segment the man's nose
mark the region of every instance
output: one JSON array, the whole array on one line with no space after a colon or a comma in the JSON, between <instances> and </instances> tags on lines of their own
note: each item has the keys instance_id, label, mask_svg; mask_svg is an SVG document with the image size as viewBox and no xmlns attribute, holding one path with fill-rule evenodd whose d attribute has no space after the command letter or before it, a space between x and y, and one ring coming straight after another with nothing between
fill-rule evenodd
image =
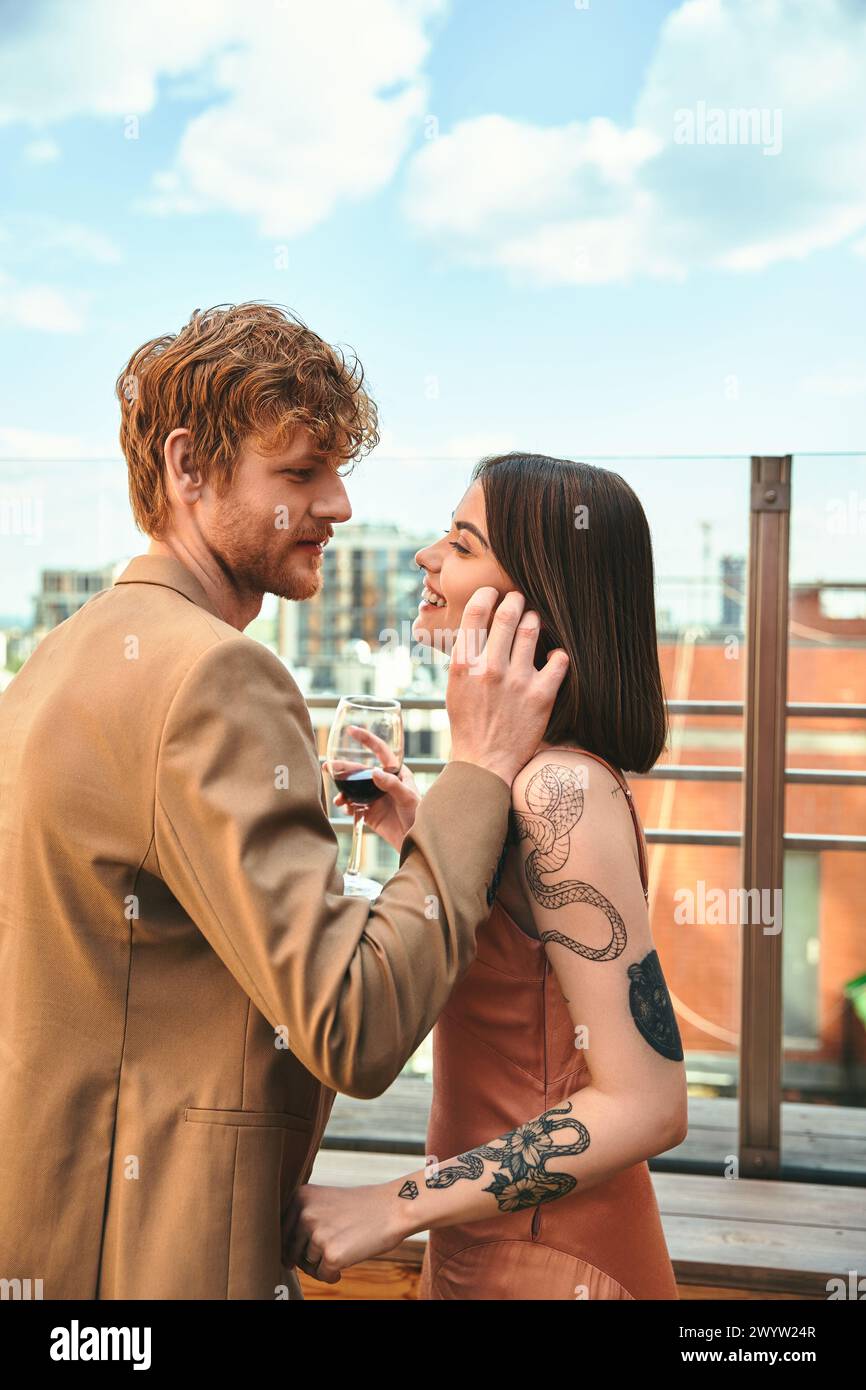
<instances>
[{"instance_id":1,"label":"man's nose","mask_svg":"<svg viewBox=\"0 0 866 1390\"><path fill-rule=\"evenodd\" d=\"M321 493L311 507L311 514L317 517L339 523L350 520L352 513L352 509L349 498L341 477L337 474L332 474L327 489L323 489Z\"/></svg>"}]
</instances>

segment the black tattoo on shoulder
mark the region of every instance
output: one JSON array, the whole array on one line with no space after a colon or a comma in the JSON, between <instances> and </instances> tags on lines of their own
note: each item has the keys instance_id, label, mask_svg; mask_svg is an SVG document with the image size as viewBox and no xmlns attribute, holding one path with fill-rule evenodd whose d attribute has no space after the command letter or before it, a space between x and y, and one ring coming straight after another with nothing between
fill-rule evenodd
<instances>
[{"instance_id":1,"label":"black tattoo on shoulder","mask_svg":"<svg viewBox=\"0 0 866 1390\"><path fill-rule=\"evenodd\" d=\"M659 1054L671 1060L681 1061L684 1057L681 1040L672 1004L656 950L652 949L640 963L629 965L627 972L630 981L629 994L629 1003L631 1014L640 1033Z\"/></svg>"},{"instance_id":2,"label":"black tattoo on shoulder","mask_svg":"<svg viewBox=\"0 0 866 1390\"><path fill-rule=\"evenodd\" d=\"M413 1179L407 1179L401 1187L398 1193L398 1197L410 1200L417 1198L419 1194L417 1185Z\"/></svg>"},{"instance_id":3,"label":"black tattoo on shoulder","mask_svg":"<svg viewBox=\"0 0 866 1390\"><path fill-rule=\"evenodd\" d=\"M535 900L546 908L555 909L570 903L585 902L604 913L611 925L611 939L605 947L592 948L556 930L540 933L540 940L558 942L587 960L602 961L616 959L628 944L624 920L611 902L591 885L577 880L568 880L552 884L543 882L541 876L558 872L568 860L570 848L570 834L583 814L584 794L575 771L565 765L546 764L532 777L526 788L526 801L533 815L514 812L517 839L528 838L534 846L525 863L526 877Z\"/></svg>"},{"instance_id":4,"label":"black tattoo on shoulder","mask_svg":"<svg viewBox=\"0 0 866 1390\"><path fill-rule=\"evenodd\" d=\"M584 1152L591 1141L585 1127L576 1119L557 1120L551 1117L569 1114L573 1106L569 1100L563 1105L549 1109L540 1117L511 1131L492 1144L479 1146L471 1151L458 1155L455 1163L441 1167L425 1180L427 1188L447 1188L462 1179L475 1180L484 1175L484 1158L498 1164L498 1170L484 1192L493 1192L501 1212L513 1212L563 1197L577 1186L577 1179L565 1172L550 1172L547 1165L555 1159ZM551 1136L561 1128L576 1131L577 1139L571 1144L556 1143Z\"/></svg>"}]
</instances>

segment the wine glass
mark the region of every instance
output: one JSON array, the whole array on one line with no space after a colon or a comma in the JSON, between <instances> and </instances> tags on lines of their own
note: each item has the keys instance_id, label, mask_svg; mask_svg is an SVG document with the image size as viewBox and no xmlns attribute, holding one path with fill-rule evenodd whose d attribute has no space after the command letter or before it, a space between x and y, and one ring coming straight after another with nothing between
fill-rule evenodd
<instances>
[{"instance_id":1,"label":"wine glass","mask_svg":"<svg viewBox=\"0 0 866 1390\"><path fill-rule=\"evenodd\" d=\"M404 736L401 704L396 700L357 695L341 697L329 734L325 762L325 768L346 800L360 805L362 809L356 814L349 860L344 875L345 894L375 898L381 891L383 885L359 873L364 825L364 808L385 793L373 780L372 771L376 766L398 775L403 763Z\"/></svg>"}]
</instances>

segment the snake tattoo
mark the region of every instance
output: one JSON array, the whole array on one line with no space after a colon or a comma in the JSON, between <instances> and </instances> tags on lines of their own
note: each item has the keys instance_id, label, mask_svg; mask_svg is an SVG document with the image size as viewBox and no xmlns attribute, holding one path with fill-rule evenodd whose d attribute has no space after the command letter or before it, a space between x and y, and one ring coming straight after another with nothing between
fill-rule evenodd
<instances>
[{"instance_id":1,"label":"snake tattoo","mask_svg":"<svg viewBox=\"0 0 866 1390\"><path fill-rule=\"evenodd\" d=\"M543 907L555 909L570 903L587 903L604 913L611 925L611 939L605 947L592 948L555 930L540 933L540 940L558 942L588 960L599 961L613 960L621 954L628 942L624 920L610 901L591 885L577 880L568 880L552 884L543 882L541 876L554 873L561 869L569 857L570 833L580 820L584 806L584 794L577 775L570 767L547 763L532 777L526 788L526 801L533 814L513 813L516 842L528 838L534 846L526 861L525 872L534 897Z\"/></svg>"},{"instance_id":2,"label":"snake tattoo","mask_svg":"<svg viewBox=\"0 0 866 1390\"><path fill-rule=\"evenodd\" d=\"M456 1161L438 1169L425 1179L426 1188L448 1188L461 1179L476 1180L484 1175L484 1159L491 1160L499 1166L485 1192L493 1192L501 1212L513 1212L564 1196L576 1187L578 1180L567 1173L548 1171L547 1166L552 1160L584 1152L591 1142L588 1131L576 1118L556 1119L551 1117L571 1113L571 1100L550 1109L536 1119L521 1125L501 1137L498 1142L481 1145L471 1151L458 1155ZM555 1142L551 1135L562 1129L572 1129L578 1136L574 1142L565 1144Z\"/></svg>"}]
</instances>

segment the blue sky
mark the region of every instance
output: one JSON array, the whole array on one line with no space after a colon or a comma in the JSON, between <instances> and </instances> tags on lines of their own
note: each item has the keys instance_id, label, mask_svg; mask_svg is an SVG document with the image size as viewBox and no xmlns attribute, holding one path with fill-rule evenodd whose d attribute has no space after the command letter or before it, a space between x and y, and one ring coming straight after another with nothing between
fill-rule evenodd
<instances>
[{"instance_id":1,"label":"blue sky","mask_svg":"<svg viewBox=\"0 0 866 1390\"><path fill-rule=\"evenodd\" d=\"M622 465L647 499L661 570L700 571L700 518L713 520L715 551L745 547L744 457L751 452L844 453L863 449L866 379L862 309L866 284L866 5L853 0L571 0L245 0L36 2L0 10L0 158L7 197L0 218L0 500L8 509L0 543L0 615L28 615L40 566L105 563L145 548L129 519L113 389L115 377L139 342L182 325L194 307L261 297L291 306L325 337L357 349L382 412L383 445L349 480L356 519L394 519L417 530L445 525L478 455L511 446L585 459L611 455L726 455L729 461ZM803 458L798 474L803 573L852 578L862 534L828 544L826 504L866 485L862 456L829 464ZM729 123L711 143L707 119L755 109L763 121L744 142ZM21 503L39 507L39 534L19 535L7 516Z\"/></svg>"}]
</instances>

